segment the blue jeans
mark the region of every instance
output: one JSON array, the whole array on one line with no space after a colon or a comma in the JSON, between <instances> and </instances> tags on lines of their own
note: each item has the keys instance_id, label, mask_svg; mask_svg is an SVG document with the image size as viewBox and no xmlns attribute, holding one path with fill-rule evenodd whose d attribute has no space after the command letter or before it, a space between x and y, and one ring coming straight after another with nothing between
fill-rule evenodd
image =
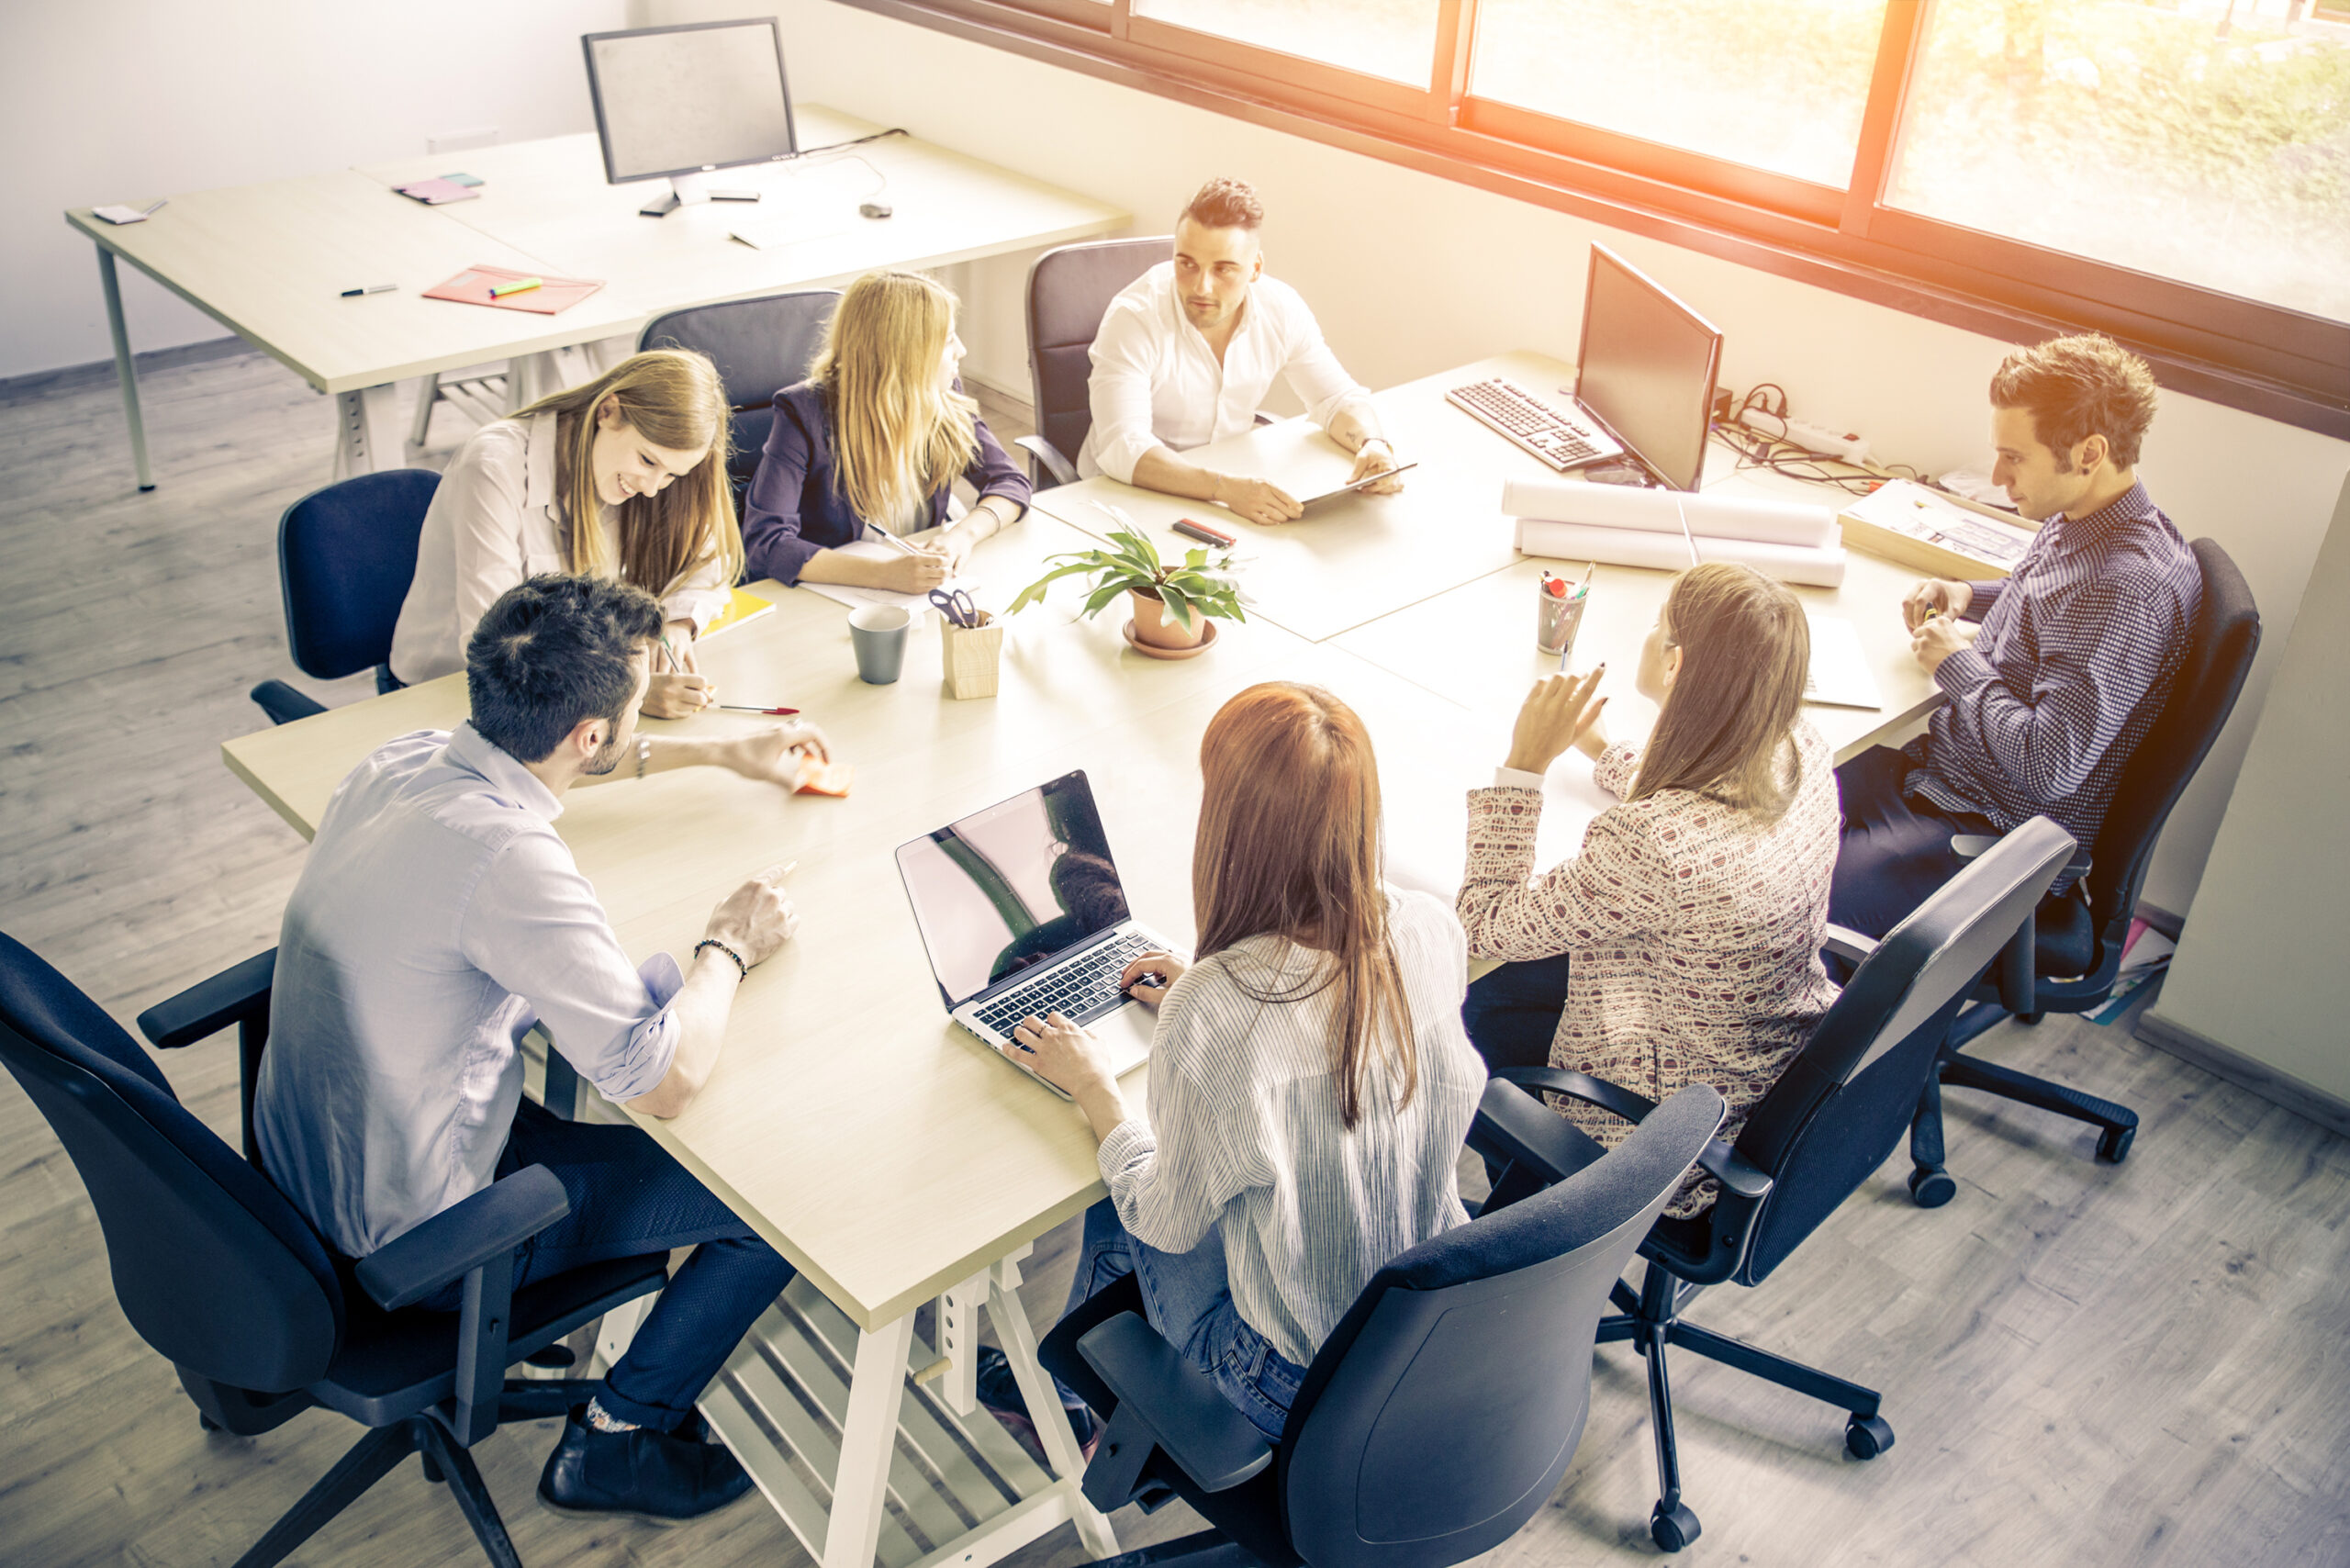
<instances>
[{"instance_id":1,"label":"blue jeans","mask_svg":"<svg viewBox=\"0 0 2350 1568\"><path fill-rule=\"evenodd\" d=\"M1125 1230L1110 1199L1094 1204L1084 1216L1084 1243L1066 1312L1130 1272L1136 1276L1150 1325L1195 1366L1208 1374L1225 1398L1270 1441L1279 1441L1306 1371L1281 1356L1265 1338L1240 1317L1232 1300L1220 1237L1213 1226L1191 1252L1170 1254L1139 1242Z\"/></svg>"},{"instance_id":2,"label":"blue jeans","mask_svg":"<svg viewBox=\"0 0 2350 1568\"><path fill-rule=\"evenodd\" d=\"M696 1402L749 1328L793 1277L794 1268L643 1131L635 1126L567 1122L526 1099L520 1103L496 1171L498 1176L543 1164L561 1182L572 1204L568 1215L532 1238L517 1254L514 1287L593 1262L690 1246L696 1249L676 1271L619 1362L609 1372L596 1400L611 1416L652 1428L673 1432L692 1412ZM426 1304L454 1310L462 1284Z\"/></svg>"},{"instance_id":3,"label":"blue jeans","mask_svg":"<svg viewBox=\"0 0 2350 1568\"><path fill-rule=\"evenodd\" d=\"M1884 937L1967 864L1950 847L1953 834L1998 835L1998 829L1976 813L1950 812L1921 797L1904 796L1901 787L1914 764L1897 749L1877 745L1837 768L1843 823L1830 900L1829 920L1874 938ZM1849 977L1831 962L1830 972L1841 980Z\"/></svg>"},{"instance_id":4,"label":"blue jeans","mask_svg":"<svg viewBox=\"0 0 2350 1568\"><path fill-rule=\"evenodd\" d=\"M1505 1068L1547 1066L1569 991L1571 956L1563 954L1546 958L1501 964L1469 985L1461 1010L1465 1032L1493 1074Z\"/></svg>"}]
</instances>

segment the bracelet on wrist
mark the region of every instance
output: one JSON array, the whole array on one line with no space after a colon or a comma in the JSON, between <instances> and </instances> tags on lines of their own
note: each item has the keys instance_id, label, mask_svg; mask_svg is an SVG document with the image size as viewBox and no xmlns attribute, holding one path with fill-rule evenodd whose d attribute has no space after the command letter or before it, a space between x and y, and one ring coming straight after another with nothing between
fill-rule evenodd
<instances>
[{"instance_id":1,"label":"bracelet on wrist","mask_svg":"<svg viewBox=\"0 0 2350 1568\"><path fill-rule=\"evenodd\" d=\"M652 742L650 736L639 736L635 747L636 761L635 767L635 778L641 781L645 778L652 748Z\"/></svg>"},{"instance_id":2,"label":"bracelet on wrist","mask_svg":"<svg viewBox=\"0 0 2350 1568\"><path fill-rule=\"evenodd\" d=\"M718 939L706 937L696 945L693 950L693 956L698 961L705 949L715 948L733 962L738 970L738 984L747 979L748 965L740 953L724 942Z\"/></svg>"}]
</instances>

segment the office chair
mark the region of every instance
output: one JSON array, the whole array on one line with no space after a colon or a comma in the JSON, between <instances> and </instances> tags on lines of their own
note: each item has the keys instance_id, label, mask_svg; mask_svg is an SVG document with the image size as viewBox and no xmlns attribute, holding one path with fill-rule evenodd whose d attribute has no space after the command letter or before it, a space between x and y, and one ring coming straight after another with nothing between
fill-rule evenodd
<instances>
[{"instance_id":1,"label":"office chair","mask_svg":"<svg viewBox=\"0 0 2350 1568\"><path fill-rule=\"evenodd\" d=\"M1651 1540L1673 1552L1699 1536L1700 1522L1684 1501L1664 1350L1676 1345L1848 1411L1844 1448L1854 1459L1873 1459L1895 1442L1877 1392L1685 1321L1681 1313L1702 1287L1725 1282L1756 1286L1897 1148L1937 1060L1941 1041L1987 966L2029 963L2031 911L2072 856L2076 841L2052 821L2034 817L2003 838L1878 942L1831 926L1831 946L1859 965L1830 1011L1745 1122L1731 1148L1714 1142L1697 1162L1721 1190L1713 1207L1691 1218L1661 1217L1638 1248L1648 1263L1639 1293L1620 1282L1610 1293L1620 1312L1597 1325L1599 1343L1630 1339L1646 1361L1661 1495L1651 1516ZM1495 1196L1561 1179L1589 1157L1590 1139L1561 1140L1546 1125L1564 1120L1511 1084L1566 1095L1646 1127L1654 1103L1621 1087L1559 1068L1511 1068L1495 1075L1471 1144L1504 1170Z\"/></svg>"},{"instance_id":2,"label":"office chair","mask_svg":"<svg viewBox=\"0 0 2350 1568\"><path fill-rule=\"evenodd\" d=\"M2139 1120L2135 1113L2116 1103L1964 1054L1964 1046L2011 1015L2035 1025L2045 1012L2079 1013L2099 1007L2110 997L2151 858L2167 816L2226 723L2252 665L2260 639L2260 616L2246 583L2228 554L2213 541L2199 538L2191 544L2201 572L2202 592L2188 650L2166 705L2122 770L2116 793L2093 844L2088 872L2064 894L2043 899L2032 921L2033 963L2005 987L1986 987L1955 1022L1945 1042L1938 1077L1929 1081L1912 1127L1910 1192L1919 1207L1939 1207L1955 1195L1955 1182L1946 1172L1940 1092L1944 1086L1980 1090L2099 1127L2096 1157L2116 1164L2126 1158ZM1960 854L1978 853L1994 840L1966 835L1953 840Z\"/></svg>"},{"instance_id":3,"label":"office chair","mask_svg":"<svg viewBox=\"0 0 2350 1568\"><path fill-rule=\"evenodd\" d=\"M387 663L397 617L413 577L421 527L440 477L429 470L400 468L357 476L309 493L285 509L278 527L278 558L287 638L294 663L305 675L334 680L375 666L379 693L398 689ZM252 688L251 697L276 724L325 711L323 705L285 682L270 678Z\"/></svg>"},{"instance_id":4,"label":"office chair","mask_svg":"<svg viewBox=\"0 0 2350 1568\"><path fill-rule=\"evenodd\" d=\"M1697 1084L1673 1098L1605 1157L1560 1118L1539 1112L1592 1155L1568 1180L1412 1248L1375 1273L1314 1358L1279 1444L1270 1444L1144 1317L1139 1288L1130 1274L1065 1317L1040 1347L1040 1360L1108 1422L1081 1483L1086 1498L1102 1511L1180 1495L1214 1528L1116 1561L1192 1564L1253 1562L1270 1568L1442 1568L1499 1545L1550 1500L1572 1459L1587 1418L1595 1328L1613 1281L1722 1122L1726 1107L1715 1090ZM1534 1128L1542 1148L1557 1140L1550 1129Z\"/></svg>"},{"instance_id":5,"label":"office chair","mask_svg":"<svg viewBox=\"0 0 2350 1568\"><path fill-rule=\"evenodd\" d=\"M238 1562L237 1568L270 1568L414 1451L428 1480L445 1481L491 1562L519 1568L520 1562L468 1450L507 1420L559 1415L592 1395L597 1384L570 1379L507 1383L503 1370L666 1282L666 1252L596 1263L512 1290L513 1250L568 1211L561 1183L542 1165L511 1173L357 1262L336 1256L268 1179L182 1107L161 1071L109 1015L31 951L0 933L0 1059L42 1112L82 1175L105 1234L117 1300L137 1333L174 1365L207 1428L258 1436L317 1405L354 1419L369 1431ZM230 1024L267 1017L269 969L254 959L157 1006L140 1020L159 1047L185 1046ZM462 1279L464 1308L454 1315L413 1305Z\"/></svg>"},{"instance_id":6,"label":"office chair","mask_svg":"<svg viewBox=\"0 0 2350 1568\"><path fill-rule=\"evenodd\" d=\"M739 513L773 421L773 394L805 379L841 294L839 290L819 289L735 300L673 312L655 319L640 333L639 350L673 346L706 353L719 371L733 414L729 473Z\"/></svg>"},{"instance_id":7,"label":"office chair","mask_svg":"<svg viewBox=\"0 0 2350 1568\"><path fill-rule=\"evenodd\" d=\"M1030 478L1038 490L1077 480L1076 458L1091 428L1089 351L1111 300L1154 264L1172 254L1171 235L1065 245L1046 252L1031 266L1027 289L1027 324L1035 433L1014 442L1029 454Z\"/></svg>"}]
</instances>

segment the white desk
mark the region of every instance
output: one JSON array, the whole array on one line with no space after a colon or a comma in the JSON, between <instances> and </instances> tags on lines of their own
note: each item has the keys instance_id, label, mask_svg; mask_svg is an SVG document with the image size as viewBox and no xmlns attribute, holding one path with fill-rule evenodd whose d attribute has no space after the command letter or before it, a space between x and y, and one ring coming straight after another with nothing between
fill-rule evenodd
<instances>
[{"instance_id":1,"label":"white desk","mask_svg":"<svg viewBox=\"0 0 2350 1568\"><path fill-rule=\"evenodd\" d=\"M976 1568L1069 1520L1098 1556L1116 1543L1076 1488L1080 1462L1065 1423L1041 1423L1051 1470L1034 1465L972 1402L978 1312L987 1311L1034 1408L1053 1408L1018 1300L1019 1264L1036 1238L1103 1195L1084 1120L948 1024L891 860L895 846L1067 769L1088 768L1136 914L1171 935L1193 928L1188 859L1201 789L1196 753L1208 721L1237 691L1270 678L1328 687L1361 714L1380 755L1390 861L1457 876L1466 831L1461 795L1500 759L1528 665L1529 566L1501 566L1317 644L1264 616L1225 630L1212 653L1184 663L1143 659L1120 640L1115 609L1083 622L1069 591L1011 622L998 699L957 703L942 695L934 626L916 633L899 684L870 688L855 679L842 608L808 591L762 585L779 608L706 644L700 662L726 693L802 707L858 771L849 799L797 798L708 768L576 790L558 824L635 958L690 946L716 901L754 869L789 858L800 935L744 983L714 1076L683 1116L641 1124L801 1271L702 1398L703 1410L823 1568ZM306 834L348 767L392 734L463 719L464 684L454 676L228 743L228 764ZM1578 647L1628 672L1668 575L1607 574ZM1039 511L981 546L973 564L996 605L1086 536ZM1820 601L1863 621L1887 587L1873 570ZM758 721L711 713L655 729L730 730ZM915 1336L912 1315L925 1300L938 1303L936 1342ZM600 1348L617 1355L638 1316L614 1314ZM1846 748L1866 739L1858 718L1832 731ZM1124 1085L1139 1110L1147 1085L1139 1070ZM905 1457L900 1439L936 1467L935 1478ZM802 1480L805 1469L832 1493L828 1507Z\"/></svg>"},{"instance_id":2,"label":"white desk","mask_svg":"<svg viewBox=\"0 0 2350 1568\"><path fill-rule=\"evenodd\" d=\"M579 344L635 335L654 316L713 300L835 284L880 266L928 267L1111 232L1129 221L1122 209L909 138L893 138L855 150L888 180L899 215L884 221L858 218L857 165L829 161L747 171L728 182L775 189L778 200L688 207L658 220L636 216L651 185L607 185L595 136L565 137L283 181L179 195L147 222L117 228L76 208L65 219L95 245L140 489L153 487L117 276L117 258L134 265L339 401L335 475L365 472L403 460L391 386L399 379L504 360L532 360ZM554 317L423 298L423 292L476 263L606 281L597 295ZM389 185L463 168L487 181L476 200L430 208L389 191ZM803 142L833 142L883 128L810 105L797 116ZM807 241L758 251L726 238L735 224L790 220L794 214L812 230ZM542 359L509 386L541 388L562 375ZM387 281L397 292L344 299L341 290Z\"/></svg>"}]
</instances>

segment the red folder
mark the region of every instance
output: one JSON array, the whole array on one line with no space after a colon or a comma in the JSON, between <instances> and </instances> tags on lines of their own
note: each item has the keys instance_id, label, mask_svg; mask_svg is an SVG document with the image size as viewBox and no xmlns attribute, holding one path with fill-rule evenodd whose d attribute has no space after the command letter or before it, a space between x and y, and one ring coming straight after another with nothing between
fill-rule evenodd
<instances>
[{"instance_id":1,"label":"red folder","mask_svg":"<svg viewBox=\"0 0 2350 1568\"><path fill-rule=\"evenodd\" d=\"M424 293L426 297L543 314L556 314L586 298L604 286L600 280L564 279L488 266L474 266ZM542 287L492 298L489 291L492 286L518 281L534 275L542 276Z\"/></svg>"}]
</instances>

